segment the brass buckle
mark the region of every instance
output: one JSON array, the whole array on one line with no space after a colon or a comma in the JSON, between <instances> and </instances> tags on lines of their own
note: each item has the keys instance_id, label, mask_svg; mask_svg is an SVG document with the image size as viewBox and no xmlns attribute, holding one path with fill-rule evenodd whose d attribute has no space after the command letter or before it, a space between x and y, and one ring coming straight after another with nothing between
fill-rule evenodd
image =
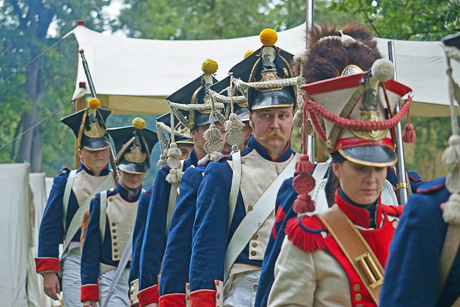
<instances>
[{"instance_id":1,"label":"brass buckle","mask_svg":"<svg viewBox=\"0 0 460 307\"><path fill-rule=\"evenodd\" d=\"M368 283L369 289L373 289L377 287L382 284L383 280L383 276L373 258L367 252L362 255L358 257L354 260L362 274L363 274Z\"/></svg>"}]
</instances>

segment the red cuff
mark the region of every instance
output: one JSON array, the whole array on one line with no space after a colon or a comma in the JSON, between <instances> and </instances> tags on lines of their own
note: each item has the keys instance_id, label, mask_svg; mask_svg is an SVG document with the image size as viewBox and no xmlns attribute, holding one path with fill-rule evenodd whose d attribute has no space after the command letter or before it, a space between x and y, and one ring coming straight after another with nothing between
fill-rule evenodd
<instances>
[{"instance_id":1,"label":"red cuff","mask_svg":"<svg viewBox=\"0 0 460 307\"><path fill-rule=\"evenodd\" d=\"M151 303L157 303L159 298L158 290L158 286L154 284L154 286L144 289L137 294L138 299L139 303L139 306L142 307Z\"/></svg>"},{"instance_id":2,"label":"red cuff","mask_svg":"<svg viewBox=\"0 0 460 307\"><path fill-rule=\"evenodd\" d=\"M81 286L81 302L88 300L100 301L99 300L99 289L98 285L88 284L89 285L85 285Z\"/></svg>"},{"instance_id":3,"label":"red cuff","mask_svg":"<svg viewBox=\"0 0 460 307\"><path fill-rule=\"evenodd\" d=\"M199 290L192 292L190 295L190 306L193 307L205 307L207 306L212 307L216 306L216 291L212 290Z\"/></svg>"},{"instance_id":4,"label":"red cuff","mask_svg":"<svg viewBox=\"0 0 460 307\"><path fill-rule=\"evenodd\" d=\"M59 272L60 266L60 262L58 258L35 258L36 270L37 274L38 273L45 271L50 271Z\"/></svg>"},{"instance_id":5,"label":"red cuff","mask_svg":"<svg viewBox=\"0 0 460 307\"><path fill-rule=\"evenodd\" d=\"M164 295L159 298L159 307L185 307L186 305L185 298L185 294L181 293L175 293L177 294L172 294Z\"/></svg>"}]
</instances>

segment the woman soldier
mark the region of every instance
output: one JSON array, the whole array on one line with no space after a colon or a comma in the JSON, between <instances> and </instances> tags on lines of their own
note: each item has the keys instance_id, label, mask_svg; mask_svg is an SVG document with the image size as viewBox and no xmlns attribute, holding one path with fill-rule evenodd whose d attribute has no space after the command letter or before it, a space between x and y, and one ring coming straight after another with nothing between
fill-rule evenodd
<instances>
[{"instance_id":1,"label":"woman soldier","mask_svg":"<svg viewBox=\"0 0 460 307\"><path fill-rule=\"evenodd\" d=\"M89 219L82 248L81 269L81 300L85 307L96 306L96 302L100 300L101 306L130 306L128 281L130 265L132 234L136 217L139 198L142 191L142 182L150 166L150 154L157 139L156 133L146 128L144 120L136 117L133 121L133 126L120 128L108 129L109 133L114 141L117 152L116 163L120 178L115 189L111 189L97 194L91 202L89 212ZM101 216L101 212L106 212L105 216Z\"/></svg>"},{"instance_id":2,"label":"woman soldier","mask_svg":"<svg viewBox=\"0 0 460 307\"><path fill-rule=\"evenodd\" d=\"M367 73L356 65L351 65L342 70L342 76L302 86L308 95L304 107L304 122L307 109L312 118L312 122L319 135L326 144L333 161L332 171L338 180L338 186L334 193L334 205L322 213L311 215L315 208L308 193L315 187L315 181L309 173L313 168L305 153L296 168L298 174L292 183L299 195L294 203L294 210L299 213L311 212L287 222L286 237L275 267L275 278L268 300L268 306L378 306L378 299L390 242L402 211L400 207L383 205L380 196L387 173L387 167L394 164L397 160L394 150L394 141L391 130L408 110L410 99L403 105L399 114L390 119L387 114L392 115L397 102L411 91L408 87L391 80L395 68L389 61L378 59ZM335 30L328 36L318 37L319 31L317 27L312 36L317 48L329 49L328 45L338 42L347 47L358 44L356 39ZM322 56L328 56L330 62L322 62L322 70L337 68L337 55L326 52ZM325 119L325 132L318 121L318 117Z\"/></svg>"}]
</instances>

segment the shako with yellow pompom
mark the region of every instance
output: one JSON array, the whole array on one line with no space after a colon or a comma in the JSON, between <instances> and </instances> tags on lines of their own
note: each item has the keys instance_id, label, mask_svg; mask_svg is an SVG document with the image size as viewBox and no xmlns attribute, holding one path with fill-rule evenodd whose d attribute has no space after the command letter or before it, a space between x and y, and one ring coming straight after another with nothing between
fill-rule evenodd
<instances>
[{"instance_id":1,"label":"shako with yellow pompom","mask_svg":"<svg viewBox=\"0 0 460 307\"><path fill-rule=\"evenodd\" d=\"M249 87L247 91L249 109L254 110L273 107L282 107L291 106L295 107L296 97L296 91L292 85L287 84L284 80L295 77L291 64L294 55L274 45L278 38L276 31L269 29L264 29L260 34L260 40L263 46L254 52L247 52L243 61L234 66L230 71L234 77L238 78L248 84L242 85L246 88ZM259 84L257 87L255 83Z\"/></svg>"},{"instance_id":2,"label":"shako with yellow pompom","mask_svg":"<svg viewBox=\"0 0 460 307\"><path fill-rule=\"evenodd\" d=\"M110 135L114 143L117 154L115 163L119 169L125 172L137 174L147 172L151 165L150 162L150 155L154 145L158 141L157 134L153 131L145 127L145 120L139 117L135 117L132 122L132 126L116 128L110 128L106 130Z\"/></svg>"},{"instance_id":3,"label":"shako with yellow pompom","mask_svg":"<svg viewBox=\"0 0 460 307\"><path fill-rule=\"evenodd\" d=\"M91 151L102 150L107 148L111 145L106 131L106 121L111 111L100 107L100 101L96 98L91 98L88 102L89 107L77 112L62 119L61 122L70 127L74 133L77 139L77 147L80 149L84 148Z\"/></svg>"}]
</instances>

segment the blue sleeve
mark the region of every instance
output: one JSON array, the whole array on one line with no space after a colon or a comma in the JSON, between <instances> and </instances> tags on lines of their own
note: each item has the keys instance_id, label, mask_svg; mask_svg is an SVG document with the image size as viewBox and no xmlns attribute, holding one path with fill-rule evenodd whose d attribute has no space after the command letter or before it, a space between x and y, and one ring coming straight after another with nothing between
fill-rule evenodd
<instances>
[{"instance_id":1,"label":"blue sleeve","mask_svg":"<svg viewBox=\"0 0 460 307\"><path fill-rule=\"evenodd\" d=\"M139 261L143 238L144 236L145 226L150 200L152 193L153 186L148 189L148 190L141 194L139 201L135 224L133 231L133 237L132 256L130 273L129 278L129 282L138 279L139 275Z\"/></svg>"},{"instance_id":2,"label":"blue sleeve","mask_svg":"<svg viewBox=\"0 0 460 307\"><path fill-rule=\"evenodd\" d=\"M395 233L393 240L390 246L390 255L387 263L384 281L381 291L380 302L380 307L391 306L435 306L439 273L439 259L448 225L443 222L440 204L448 199L448 192L444 189L427 194L414 194L410 197Z\"/></svg>"},{"instance_id":3,"label":"blue sleeve","mask_svg":"<svg viewBox=\"0 0 460 307\"><path fill-rule=\"evenodd\" d=\"M298 195L292 186L293 177L284 181L277 195L276 204L275 208L276 212L275 223L264 255L264 259L262 265L262 269L257 290L255 305L253 306L258 307L267 306L268 298L274 279L274 268L285 237L285 229L286 223L297 215L292 208L294 202Z\"/></svg>"},{"instance_id":4,"label":"blue sleeve","mask_svg":"<svg viewBox=\"0 0 460 307\"><path fill-rule=\"evenodd\" d=\"M99 277L99 266L101 254L101 235L99 223L100 223L100 194L97 194L95 198L91 200L89 211L89 220L82 249L81 258L81 279L82 285L96 285ZM108 222L106 224L107 227Z\"/></svg>"},{"instance_id":5,"label":"blue sleeve","mask_svg":"<svg viewBox=\"0 0 460 307\"><path fill-rule=\"evenodd\" d=\"M139 258L139 291L143 290L157 284L166 241L166 226L167 212L171 185L166 181L167 171L160 169L155 179L148 209L143 240Z\"/></svg>"},{"instance_id":6,"label":"blue sleeve","mask_svg":"<svg viewBox=\"0 0 460 307\"><path fill-rule=\"evenodd\" d=\"M190 290L193 291L204 289L215 290L214 280L223 280L224 260L227 243L227 232L229 208L229 202L228 200L232 175L230 168L226 162L221 163L215 162L210 164L205 172L204 178L198 192L197 205L197 211L194 224L194 233L192 241L192 253L190 267Z\"/></svg>"},{"instance_id":7,"label":"blue sleeve","mask_svg":"<svg viewBox=\"0 0 460 307\"><path fill-rule=\"evenodd\" d=\"M49 258L59 258L59 245L64 238L63 219L63 197L65 188L69 174L69 170L67 168L60 171L58 175L54 179L47 203L40 225L39 236L38 257Z\"/></svg>"},{"instance_id":8,"label":"blue sleeve","mask_svg":"<svg viewBox=\"0 0 460 307\"><path fill-rule=\"evenodd\" d=\"M196 210L196 203L199 186L203 179L203 167L189 168L182 177L179 188L180 192L170 224L161 277L160 284L160 296L175 293L185 293L185 285L189 280L189 268L191 255L192 233Z\"/></svg>"}]
</instances>

